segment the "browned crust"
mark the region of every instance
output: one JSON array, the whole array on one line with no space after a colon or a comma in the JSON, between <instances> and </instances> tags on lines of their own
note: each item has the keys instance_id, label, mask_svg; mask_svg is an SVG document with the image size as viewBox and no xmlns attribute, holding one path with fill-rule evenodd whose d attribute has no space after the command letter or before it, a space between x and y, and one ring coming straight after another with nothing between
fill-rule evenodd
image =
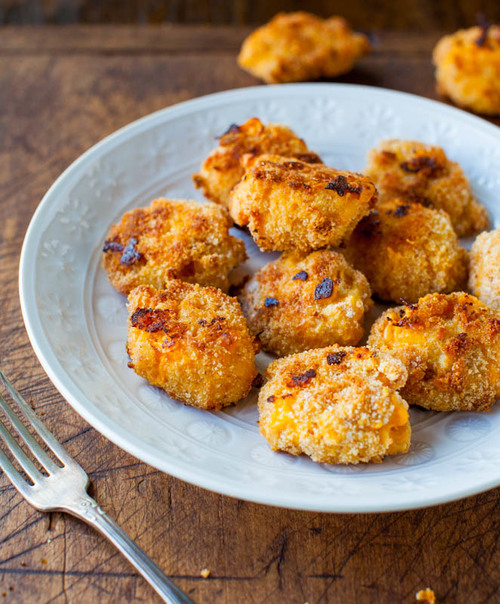
<instances>
[{"instance_id":1,"label":"browned crust","mask_svg":"<svg viewBox=\"0 0 500 604\"><path fill-rule=\"evenodd\" d=\"M439 93L445 95L458 105L479 113L491 115L500 115L500 88L498 84L500 77L500 25L489 25L485 27L474 27L456 32L440 39L433 51L433 61L436 67L436 87Z\"/></svg>"},{"instance_id":2,"label":"browned crust","mask_svg":"<svg viewBox=\"0 0 500 604\"><path fill-rule=\"evenodd\" d=\"M274 450L285 451L294 455L305 453L317 462L334 463L380 462L386 454L407 452L410 442L410 429L407 403L401 397L396 390L404 385L407 375L403 364L386 353L379 353L366 347L350 348L331 346L286 357L272 363L266 373L267 382L260 392L258 402L260 417L259 424L261 432Z\"/></svg>"},{"instance_id":3,"label":"browned crust","mask_svg":"<svg viewBox=\"0 0 500 604\"><path fill-rule=\"evenodd\" d=\"M360 174L337 170L321 164L310 164L293 159L272 155L262 155L254 159L249 157L246 161L247 169L243 178L233 190L230 199L230 214L238 225L248 227L257 244L263 251L279 251L297 249L306 251L323 247L341 245L351 234L356 225L374 206L377 194L372 179Z\"/></svg>"},{"instance_id":4,"label":"browned crust","mask_svg":"<svg viewBox=\"0 0 500 604\"><path fill-rule=\"evenodd\" d=\"M445 212L428 208L416 203L405 202L401 198L378 203L376 209L359 223L343 252L349 261L367 277L375 295L381 299L397 302L404 299L410 302L415 302L427 293L463 290L467 283L468 253L460 245L449 218Z\"/></svg>"},{"instance_id":5,"label":"browned crust","mask_svg":"<svg viewBox=\"0 0 500 604\"><path fill-rule=\"evenodd\" d=\"M210 153L201 166L199 173L193 174L193 181L196 187L203 190L205 197L224 206L228 205L230 191L240 180L245 172L241 162L245 156L255 157L259 155L272 153L288 157L295 157L307 163L321 163L320 157L309 150L305 142L300 138L289 128L283 125L270 123L265 125L258 118L254 117L240 125L232 124L219 140L219 146Z\"/></svg>"},{"instance_id":6,"label":"browned crust","mask_svg":"<svg viewBox=\"0 0 500 604\"><path fill-rule=\"evenodd\" d=\"M202 287L177 280L165 282L165 289L157 290L150 286L141 286L130 292L128 305L129 315L127 349L131 359L129 366L152 384L164 389L169 395L187 404L206 409L218 409L238 401L247 395L257 374L254 358L257 347L249 332L237 300L226 295L218 288Z\"/></svg>"},{"instance_id":7,"label":"browned crust","mask_svg":"<svg viewBox=\"0 0 500 604\"><path fill-rule=\"evenodd\" d=\"M366 279L360 272L353 269L339 253L329 250L320 250L311 253L289 252L258 270L245 285L240 295L242 307L252 333L258 334L264 350L282 356L335 343L343 345L357 344L363 335L363 316L371 307L370 288Z\"/></svg>"},{"instance_id":8,"label":"browned crust","mask_svg":"<svg viewBox=\"0 0 500 604\"><path fill-rule=\"evenodd\" d=\"M408 305L387 311L374 323L369 339L370 346L392 353L404 362L409 371L408 381L402 393L409 403L440 411L484 411L489 409L500 395L500 315L484 305L475 297L465 293L431 294L421 299L417 305Z\"/></svg>"},{"instance_id":9,"label":"browned crust","mask_svg":"<svg viewBox=\"0 0 500 604\"><path fill-rule=\"evenodd\" d=\"M386 201L397 198L410 203L419 203L424 206L446 211L458 236L463 237L474 234L486 228L488 224L488 215L486 209L476 200L471 191L470 185L461 167L455 162L450 161L441 147L426 144L419 142L394 139L383 141L369 152L368 163L365 173L371 177L377 188L380 201Z\"/></svg>"},{"instance_id":10,"label":"browned crust","mask_svg":"<svg viewBox=\"0 0 500 604\"><path fill-rule=\"evenodd\" d=\"M341 17L334 17L323 19L303 11L289 13L279 13L270 22L256 30L245 39L238 57L238 62L241 67L268 83L278 83L313 80L322 77L335 77L351 70L356 60L367 54L370 49L368 38L364 35L352 31L347 21Z\"/></svg>"},{"instance_id":11,"label":"browned crust","mask_svg":"<svg viewBox=\"0 0 500 604\"><path fill-rule=\"evenodd\" d=\"M119 223L111 227L103 249L103 263L111 283L119 292L127 294L135 287L142 284L149 284L160 288L166 280L176 278L205 285L212 285L225 290L229 287L228 273L246 259L246 253L243 241L228 234L233 223L226 211L217 205L178 200L157 199L147 208L137 208L125 214Z\"/></svg>"}]
</instances>

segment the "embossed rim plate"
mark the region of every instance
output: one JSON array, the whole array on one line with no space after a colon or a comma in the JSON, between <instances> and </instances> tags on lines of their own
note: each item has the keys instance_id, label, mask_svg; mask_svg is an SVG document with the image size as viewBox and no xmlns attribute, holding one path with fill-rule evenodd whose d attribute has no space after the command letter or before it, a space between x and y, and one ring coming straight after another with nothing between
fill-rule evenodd
<instances>
[{"instance_id":1,"label":"embossed rim plate","mask_svg":"<svg viewBox=\"0 0 500 604\"><path fill-rule=\"evenodd\" d=\"M31 343L48 376L76 411L109 439L138 458L167 473L216 492L261 503L313 511L342 512L394 511L443 503L486 490L500 484L500 452L497 444L500 427L499 405L488 414L439 414L412 409L413 443L409 455L388 458L378 465L348 467L315 465L308 459L271 452L256 427L255 393L238 406L218 413L204 412L181 405L147 384L125 366L125 299L111 289L99 266L99 252L108 228L126 209L147 204L158 195L202 200L191 184L190 176L227 126L253 116L288 124L333 166L360 171L367 150L384 137L412 138L442 145L452 159L461 162L478 197L486 204L496 225L500 224L500 207L494 196L500 185L500 142L497 127L452 107L411 95L370 87L339 84L303 84L249 88L225 92L189 101L155 113L124 127L87 151L63 173L45 195L30 224L23 246L20 269L20 296L23 315ZM246 239L252 271L267 259ZM257 362L263 367L269 359L261 355Z\"/></svg>"}]
</instances>

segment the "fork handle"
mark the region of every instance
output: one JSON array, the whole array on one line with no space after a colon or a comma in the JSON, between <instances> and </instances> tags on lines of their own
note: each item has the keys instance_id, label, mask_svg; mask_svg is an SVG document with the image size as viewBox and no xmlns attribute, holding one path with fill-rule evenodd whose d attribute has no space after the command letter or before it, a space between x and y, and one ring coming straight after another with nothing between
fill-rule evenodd
<instances>
[{"instance_id":1,"label":"fork handle","mask_svg":"<svg viewBox=\"0 0 500 604\"><path fill-rule=\"evenodd\" d=\"M86 494L78 500L63 509L92 526L110 540L115 546L150 584L164 601L170 604L194 604L192 600L179 589L152 561L120 527L114 520L109 517L93 498Z\"/></svg>"}]
</instances>

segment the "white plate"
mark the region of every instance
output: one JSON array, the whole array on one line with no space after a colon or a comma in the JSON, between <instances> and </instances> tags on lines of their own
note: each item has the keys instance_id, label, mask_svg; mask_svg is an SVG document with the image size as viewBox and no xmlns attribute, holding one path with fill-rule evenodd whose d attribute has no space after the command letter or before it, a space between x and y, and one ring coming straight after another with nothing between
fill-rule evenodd
<instances>
[{"instance_id":1,"label":"white plate","mask_svg":"<svg viewBox=\"0 0 500 604\"><path fill-rule=\"evenodd\" d=\"M341 467L315 464L308 459L272 452L258 432L255 393L235 407L216 413L187 408L149 385L127 367L125 298L112 289L99 265L100 253L107 230L127 209L148 204L155 196L202 199L189 178L228 126L253 116L290 125L329 164L341 169L362 170L367 150L383 138L400 137L441 144L452 159L460 162L471 181L475 193L488 208L498 226L500 219L500 150L499 129L462 111L411 95L369 87L335 84L305 84L249 88L216 94L177 105L144 118L124 128L93 147L64 172L45 196L30 224L23 247L20 271L20 293L24 319L34 350L54 384L79 414L117 445L160 470L213 491L257 502L299 509L338 512L393 511L441 503L486 490L500 483L500 408L485 414L447 414L411 409L412 445L409 454L387 458L382 464ZM253 269L268 258L246 239ZM261 369L268 362L264 356L258 357Z\"/></svg>"}]
</instances>

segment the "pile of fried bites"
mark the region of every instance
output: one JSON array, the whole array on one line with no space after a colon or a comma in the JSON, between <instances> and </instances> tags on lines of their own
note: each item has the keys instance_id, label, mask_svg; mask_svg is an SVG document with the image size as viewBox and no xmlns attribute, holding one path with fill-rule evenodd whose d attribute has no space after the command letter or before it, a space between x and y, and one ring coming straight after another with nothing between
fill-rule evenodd
<instances>
[{"instance_id":1,"label":"pile of fried bites","mask_svg":"<svg viewBox=\"0 0 500 604\"><path fill-rule=\"evenodd\" d=\"M210 202L157 199L149 207L132 210L111 228L103 249L103 263L112 285L128 297L129 316L127 350L136 373L183 403L204 409L218 410L244 399L252 387L260 388L258 403L260 431L274 450L310 456L315 462L338 463L380 462L386 454L407 453L410 443L409 404L437 411L487 411L500 395L500 230L488 232L488 212L475 198L461 166L449 160L442 148L414 141L386 140L370 151L363 174L329 168L290 128L253 118L241 125L231 125L192 180ZM247 231L262 251L282 253L235 288L230 282L230 272L247 259L244 242L228 233L233 224ZM373 305L372 296L382 302L401 304L384 312L373 324L365 346L356 346L364 336L363 322ZM261 349L276 357L263 377L256 371L255 356ZM468 254L458 239L479 234Z\"/></svg>"},{"instance_id":2,"label":"pile of fried bites","mask_svg":"<svg viewBox=\"0 0 500 604\"><path fill-rule=\"evenodd\" d=\"M242 400L259 381L254 356L261 349L279 358L269 365L259 396L260 430L273 449L307 455L317 462L344 463L379 461L387 454L407 452L410 442L408 403L439 411L486 411L500 394L500 231L484 232L475 240L470 256L457 237L474 235L488 227L487 211L474 197L460 165L449 160L441 148L417 142L386 140L370 151L364 175L327 167L288 127L252 119L241 125L232 125L192 178L210 202L156 199L150 207L131 210L110 231L103 250L104 267L114 288L128 296L129 324L127 347L131 367L141 376L184 403L205 409L219 409ZM261 250L283 252L240 285L238 298L229 295L229 273L247 258L243 241L228 234L233 223L248 230ZM375 322L368 337L368 346L356 347L363 336L363 320L372 306L372 294L379 300L404 304L383 313ZM475 296L464 292L469 276L469 288Z\"/></svg>"}]
</instances>

